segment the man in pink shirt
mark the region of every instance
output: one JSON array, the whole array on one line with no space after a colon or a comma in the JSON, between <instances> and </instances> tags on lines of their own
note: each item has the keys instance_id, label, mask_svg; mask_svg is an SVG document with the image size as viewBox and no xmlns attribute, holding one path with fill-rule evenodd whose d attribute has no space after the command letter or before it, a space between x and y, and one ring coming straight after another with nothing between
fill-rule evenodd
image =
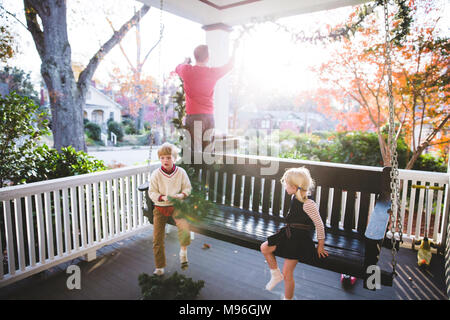
<instances>
[{"instance_id":1,"label":"man in pink shirt","mask_svg":"<svg viewBox=\"0 0 450 320\"><path fill-rule=\"evenodd\" d=\"M233 54L228 63L220 67L208 67L209 55L208 45L200 45L195 48L194 53L196 64L192 66L190 63L190 58L186 58L184 62L176 67L176 73L182 78L185 93L186 107L186 126L191 138L191 150L196 151L204 151L209 142L213 143L215 122L214 124L214 89L217 81L229 72L233 68L236 45Z\"/></svg>"}]
</instances>

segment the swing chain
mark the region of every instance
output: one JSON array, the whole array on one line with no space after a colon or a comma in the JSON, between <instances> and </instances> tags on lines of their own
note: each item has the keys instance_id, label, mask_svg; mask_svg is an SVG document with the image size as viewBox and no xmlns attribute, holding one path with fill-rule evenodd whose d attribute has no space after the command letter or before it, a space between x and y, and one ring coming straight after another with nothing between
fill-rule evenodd
<instances>
[{"instance_id":1,"label":"swing chain","mask_svg":"<svg viewBox=\"0 0 450 320\"><path fill-rule=\"evenodd\" d=\"M392 266L393 274L396 275L396 267L397 263L396 258L397 251L396 246L395 228L398 227L399 241L401 243L403 235L403 229L400 211L400 197L399 190L400 188L398 164L397 142L395 138L394 101L392 89L393 88L392 79L391 52L391 42L389 36L389 29L388 0L384 0L385 35L385 42L386 46L385 53L385 61L387 68L387 90L389 106L389 129L388 144L390 148L390 153L391 171L390 173L391 181L390 185L391 189L391 210L390 221L392 237L391 239L392 249ZM396 216L395 222L393 216Z\"/></svg>"}]
</instances>

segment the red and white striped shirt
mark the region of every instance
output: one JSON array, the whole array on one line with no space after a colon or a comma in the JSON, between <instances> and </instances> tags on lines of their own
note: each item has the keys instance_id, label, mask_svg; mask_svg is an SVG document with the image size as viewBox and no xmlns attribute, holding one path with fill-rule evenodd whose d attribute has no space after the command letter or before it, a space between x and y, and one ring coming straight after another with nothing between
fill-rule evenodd
<instances>
[{"instance_id":1,"label":"red and white striped shirt","mask_svg":"<svg viewBox=\"0 0 450 320\"><path fill-rule=\"evenodd\" d=\"M316 230L317 238L318 240L325 239L325 232L324 225L322 220L316 203L311 199L307 199L304 203L303 205L303 209L305 212L313 222Z\"/></svg>"}]
</instances>

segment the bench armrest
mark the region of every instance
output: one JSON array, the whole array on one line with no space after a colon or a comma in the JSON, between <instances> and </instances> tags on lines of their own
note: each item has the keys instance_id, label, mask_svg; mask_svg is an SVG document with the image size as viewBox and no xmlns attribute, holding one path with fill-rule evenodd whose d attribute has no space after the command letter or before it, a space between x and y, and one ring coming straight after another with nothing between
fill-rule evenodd
<instances>
[{"instance_id":1,"label":"bench armrest","mask_svg":"<svg viewBox=\"0 0 450 320\"><path fill-rule=\"evenodd\" d=\"M139 187L138 185L138 190L144 192L144 191L148 191L149 187L149 181L146 181L146 182L142 184Z\"/></svg>"}]
</instances>

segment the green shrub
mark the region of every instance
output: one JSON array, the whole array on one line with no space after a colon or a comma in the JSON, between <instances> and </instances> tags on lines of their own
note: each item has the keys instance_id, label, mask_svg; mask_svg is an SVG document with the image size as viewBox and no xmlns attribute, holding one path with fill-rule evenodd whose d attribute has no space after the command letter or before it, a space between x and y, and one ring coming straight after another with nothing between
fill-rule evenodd
<instances>
[{"instance_id":1,"label":"green shrub","mask_svg":"<svg viewBox=\"0 0 450 320\"><path fill-rule=\"evenodd\" d=\"M447 165L444 160L443 158L436 158L429 154L423 154L418 157L412 168L415 170L427 171L442 172L447 172Z\"/></svg>"},{"instance_id":2,"label":"green shrub","mask_svg":"<svg viewBox=\"0 0 450 320\"><path fill-rule=\"evenodd\" d=\"M100 141L101 139L101 127L97 124L93 122L87 122L85 125L85 132L88 137L95 141Z\"/></svg>"},{"instance_id":3,"label":"green shrub","mask_svg":"<svg viewBox=\"0 0 450 320\"><path fill-rule=\"evenodd\" d=\"M197 297L199 293L204 286L204 280L193 281L192 278L188 278L175 272L172 276L168 278L155 275L150 276L145 273L140 274L138 278L139 284L141 288L142 298L145 300L191 300Z\"/></svg>"},{"instance_id":4,"label":"green shrub","mask_svg":"<svg viewBox=\"0 0 450 320\"><path fill-rule=\"evenodd\" d=\"M280 132L280 141L288 140L295 141L295 149L282 153L279 157L307 160L321 161L372 166L383 166L383 160L381 154L378 137L376 133L372 132L339 132L326 134L316 135L296 134L292 131ZM444 162L429 155L421 155L414 165L413 169L417 170L446 172L446 166ZM405 168L407 163L410 151L402 136L397 141L398 163L400 168Z\"/></svg>"},{"instance_id":5,"label":"green shrub","mask_svg":"<svg viewBox=\"0 0 450 320\"><path fill-rule=\"evenodd\" d=\"M125 134L132 135L139 134L139 130L136 128L135 121L132 119L126 118L122 120L122 125L124 129Z\"/></svg>"},{"instance_id":6,"label":"green shrub","mask_svg":"<svg viewBox=\"0 0 450 320\"><path fill-rule=\"evenodd\" d=\"M31 152L25 155L21 160L21 165L17 172L9 179L17 184L24 183L28 183L52 179L89 173L108 169L103 162L92 157L81 151L77 151L71 146L63 148L59 152L55 149L50 149L47 145L43 145L36 148Z\"/></svg>"},{"instance_id":7,"label":"green shrub","mask_svg":"<svg viewBox=\"0 0 450 320\"><path fill-rule=\"evenodd\" d=\"M33 151L37 144L37 141L41 136L49 134L48 125L48 121L45 114L37 112L39 107L29 98L21 96L13 92L6 96L0 96L0 187L3 187L5 180L10 180L11 177L16 175L27 155Z\"/></svg>"},{"instance_id":8,"label":"green shrub","mask_svg":"<svg viewBox=\"0 0 450 320\"><path fill-rule=\"evenodd\" d=\"M117 136L117 140L119 141L123 141L124 134L122 126L120 123L113 121L108 121L108 125L107 123L108 129L108 139L111 139L111 132L112 132Z\"/></svg>"}]
</instances>

